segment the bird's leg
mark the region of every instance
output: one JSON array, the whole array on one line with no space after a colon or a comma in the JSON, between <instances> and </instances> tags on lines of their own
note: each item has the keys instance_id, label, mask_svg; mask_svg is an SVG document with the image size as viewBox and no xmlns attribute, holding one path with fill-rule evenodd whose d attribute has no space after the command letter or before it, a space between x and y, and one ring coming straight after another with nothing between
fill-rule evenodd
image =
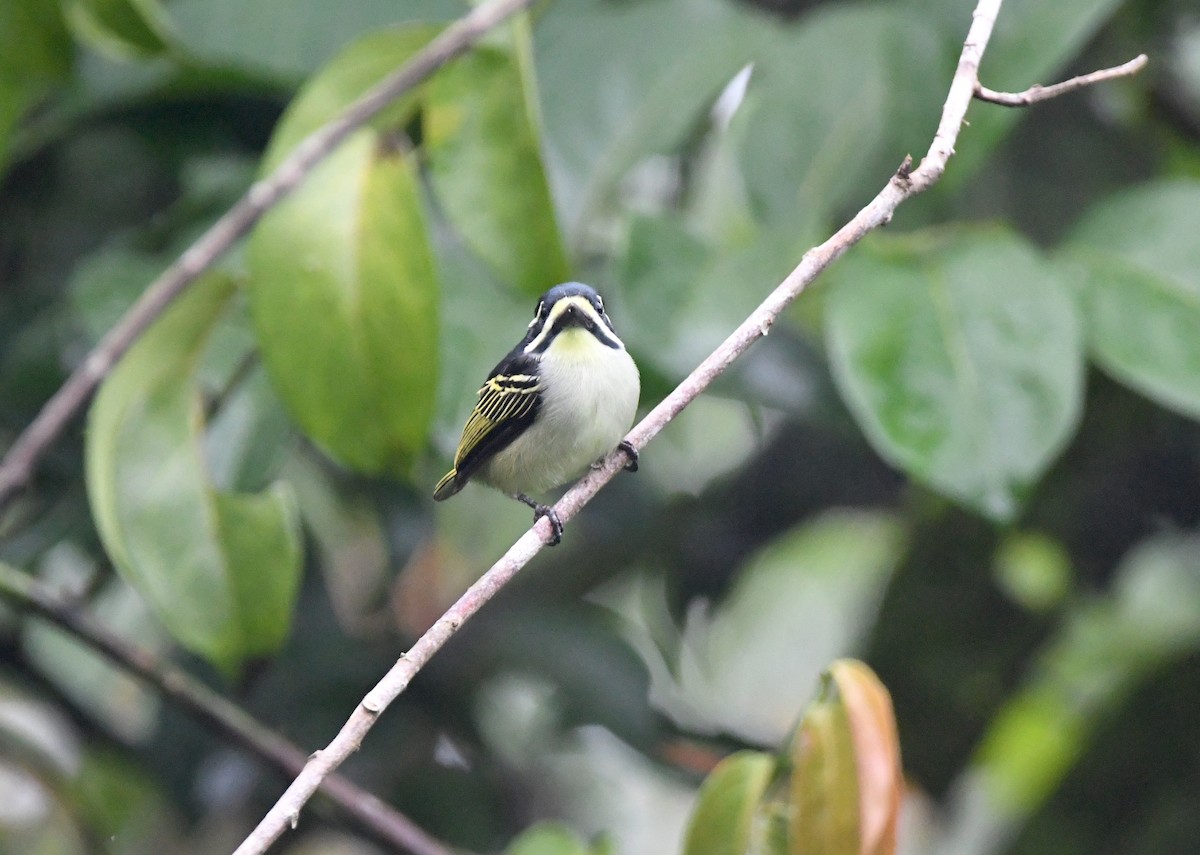
<instances>
[{"instance_id":1,"label":"bird's leg","mask_svg":"<svg viewBox=\"0 0 1200 855\"><path fill-rule=\"evenodd\" d=\"M639 453L627 440L621 440L618 445L618 449L626 454L628 461L624 468L627 472L637 472L639 467Z\"/></svg>"},{"instance_id":2,"label":"bird's leg","mask_svg":"<svg viewBox=\"0 0 1200 855\"><path fill-rule=\"evenodd\" d=\"M532 508L535 515L535 521L544 516L550 521L552 536L548 546L554 546L560 543L564 528L563 524L557 513L551 506L540 503L522 493L512 494L512 497Z\"/></svg>"}]
</instances>

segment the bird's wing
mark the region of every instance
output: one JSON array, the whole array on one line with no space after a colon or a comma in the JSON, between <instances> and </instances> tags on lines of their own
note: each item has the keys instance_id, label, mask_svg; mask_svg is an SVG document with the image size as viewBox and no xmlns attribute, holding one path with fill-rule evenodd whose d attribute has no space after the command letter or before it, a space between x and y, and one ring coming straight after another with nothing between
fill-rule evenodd
<instances>
[{"instance_id":1,"label":"bird's wing","mask_svg":"<svg viewBox=\"0 0 1200 855\"><path fill-rule=\"evenodd\" d=\"M522 360L507 360L498 367L480 389L477 403L464 428L455 457L455 479L461 487L478 468L497 453L506 447L532 423L541 405L541 386L536 364Z\"/></svg>"}]
</instances>

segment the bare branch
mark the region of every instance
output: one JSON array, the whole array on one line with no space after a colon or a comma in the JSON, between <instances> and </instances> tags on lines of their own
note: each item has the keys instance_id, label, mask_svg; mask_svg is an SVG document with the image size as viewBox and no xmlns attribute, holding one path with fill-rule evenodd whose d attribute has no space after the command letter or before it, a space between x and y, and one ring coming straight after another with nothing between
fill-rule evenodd
<instances>
[{"instance_id":1,"label":"bare branch","mask_svg":"<svg viewBox=\"0 0 1200 855\"><path fill-rule=\"evenodd\" d=\"M1147 64L1148 58L1144 53L1119 66L1099 70L1048 86L1035 85L1021 92L1016 93L1000 92L989 89L976 82L974 95L979 100L1009 107L1022 107L1063 95L1094 84L1117 78L1136 74Z\"/></svg>"},{"instance_id":2,"label":"bare branch","mask_svg":"<svg viewBox=\"0 0 1200 855\"><path fill-rule=\"evenodd\" d=\"M306 137L270 175L254 183L240 200L165 270L77 367L14 442L0 464L0 512L28 482L41 459L120 358L168 305L254 226L263 214L296 188L338 144L396 98L419 84L444 64L468 50L484 34L510 16L532 4L533 0L488 0L451 25L401 67L344 110L336 119Z\"/></svg>"},{"instance_id":3,"label":"bare branch","mask_svg":"<svg viewBox=\"0 0 1200 855\"><path fill-rule=\"evenodd\" d=\"M36 580L10 565L0 563L0 595L18 608L34 613L80 640L124 670L136 675L207 725L290 778L301 772L308 758L305 752L261 723L246 712L182 670L121 638ZM390 806L340 775L331 775L322 782L321 791L381 842L416 855L451 855L447 848Z\"/></svg>"}]
</instances>

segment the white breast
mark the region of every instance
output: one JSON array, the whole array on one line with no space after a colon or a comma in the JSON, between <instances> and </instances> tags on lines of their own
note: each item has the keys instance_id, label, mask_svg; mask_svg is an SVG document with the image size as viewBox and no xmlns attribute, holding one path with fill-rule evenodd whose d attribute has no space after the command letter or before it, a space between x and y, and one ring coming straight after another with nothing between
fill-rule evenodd
<instances>
[{"instance_id":1,"label":"white breast","mask_svg":"<svg viewBox=\"0 0 1200 855\"><path fill-rule=\"evenodd\" d=\"M625 350L607 347L582 328L563 331L541 360L543 403L535 423L481 471L482 480L507 493L541 493L576 477L590 464L613 450L633 423L640 391L640 378L635 363Z\"/></svg>"}]
</instances>

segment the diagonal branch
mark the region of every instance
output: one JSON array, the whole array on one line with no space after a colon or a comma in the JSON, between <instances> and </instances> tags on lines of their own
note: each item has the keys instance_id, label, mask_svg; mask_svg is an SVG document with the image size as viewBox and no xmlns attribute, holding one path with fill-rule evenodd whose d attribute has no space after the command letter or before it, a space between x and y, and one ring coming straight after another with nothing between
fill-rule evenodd
<instances>
[{"instance_id":1,"label":"diagonal branch","mask_svg":"<svg viewBox=\"0 0 1200 855\"><path fill-rule=\"evenodd\" d=\"M179 295L254 226L267 211L298 186L350 133L362 126L389 103L430 76L445 63L462 54L499 23L532 4L533 0L487 0L450 26L402 66L350 105L334 120L306 137L270 175L255 182L241 199L166 269L75 369L14 442L0 464L0 511L29 482L42 456L53 445L102 380L148 326Z\"/></svg>"},{"instance_id":2,"label":"diagonal branch","mask_svg":"<svg viewBox=\"0 0 1200 855\"><path fill-rule=\"evenodd\" d=\"M140 678L203 722L290 778L301 772L307 760L305 752L253 718L248 713L181 670L145 650L130 644L33 578L11 566L0 562L0 596L20 609L34 613L72 635L120 667ZM402 814L340 775L333 775L323 780L320 790L378 840L413 855L449 855L449 850Z\"/></svg>"},{"instance_id":3,"label":"diagonal branch","mask_svg":"<svg viewBox=\"0 0 1200 855\"><path fill-rule=\"evenodd\" d=\"M1022 107L1063 95L1100 82L1135 74L1147 64L1148 58L1144 53L1121 65L1099 70L1048 86L1035 85L1019 93L1001 92L989 89L976 82L974 96L980 100L1008 107Z\"/></svg>"}]
</instances>

